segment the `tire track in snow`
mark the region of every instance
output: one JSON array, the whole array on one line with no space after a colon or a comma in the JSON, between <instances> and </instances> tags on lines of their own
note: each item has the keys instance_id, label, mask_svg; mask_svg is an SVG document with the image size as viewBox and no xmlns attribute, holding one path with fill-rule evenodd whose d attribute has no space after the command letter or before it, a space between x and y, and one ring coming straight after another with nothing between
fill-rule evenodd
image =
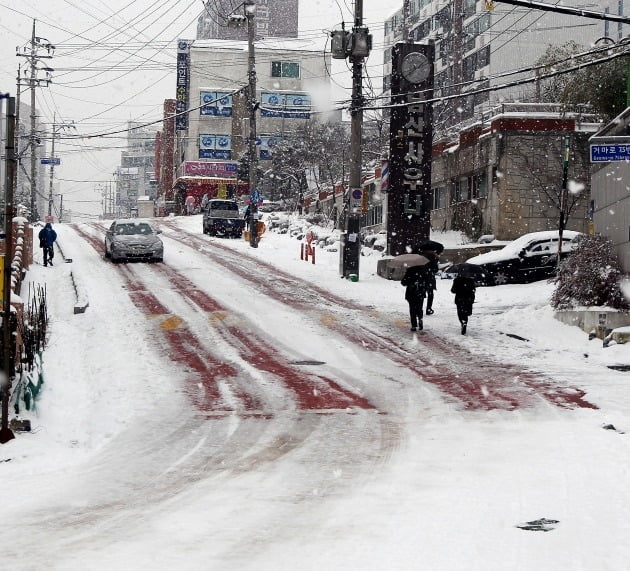
<instances>
[{"instance_id":1,"label":"tire track in snow","mask_svg":"<svg viewBox=\"0 0 630 571\"><path fill-rule=\"evenodd\" d=\"M336 313L343 312L343 324L338 320L327 320L322 324L357 345L382 354L397 364L410 370L426 382L430 383L462 405L465 410L513 410L518 408L535 406L542 400L561 408L598 408L585 398L585 391L574 387L563 386L542 374L511 364L498 363L489 358L473 354L464 348L434 335L421 335L420 352L410 350L401 339L392 337L387 327L374 327L374 319L367 321L363 316L367 308L338 296L283 271L264 261L232 248L219 240L213 240L185 231L172 222L168 221L161 224L173 232L168 237L198 251L242 279L255 284L260 292L297 310L311 312L314 306L329 309ZM354 322L354 327L347 326L349 321ZM275 280L269 280L268 275L273 275Z\"/></svg>"},{"instance_id":2,"label":"tire track in snow","mask_svg":"<svg viewBox=\"0 0 630 571\"><path fill-rule=\"evenodd\" d=\"M231 389L231 395L240 402L239 411L249 414L266 414L265 396L254 393L250 387L256 387L255 378L242 379L249 374L237 365L222 361L208 350L204 345L149 289L148 280L142 280L132 265L114 265L123 278L132 301L146 316L162 318L160 332L169 347L168 356L177 363L196 372L189 380L188 391L198 409L210 413L233 412L234 408L221 393L221 384L227 384ZM348 411L374 408L365 398L350 391L332 379L301 370L279 355L277 350L252 331L245 331L223 319L212 319L213 330L226 342L238 352L240 358L279 382L293 396L292 401L300 411ZM199 289L187 278L165 264L151 265L152 270L164 276L168 281L173 291L193 304L194 310L210 316L231 313L212 297ZM76 227L76 232L98 251L102 252L102 241ZM98 225L92 225L100 233L103 229ZM204 391L195 390L200 382Z\"/></svg>"}]
</instances>

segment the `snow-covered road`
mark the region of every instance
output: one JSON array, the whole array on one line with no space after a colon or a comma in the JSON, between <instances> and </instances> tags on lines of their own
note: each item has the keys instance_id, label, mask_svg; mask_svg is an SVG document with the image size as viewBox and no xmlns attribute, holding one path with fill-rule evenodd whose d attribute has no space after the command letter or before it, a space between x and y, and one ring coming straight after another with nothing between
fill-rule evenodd
<instances>
[{"instance_id":1,"label":"snow-covered road","mask_svg":"<svg viewBox=\"0 0 630 571\"><path fill-rule=\"evenodd\" d=\"M527 292L549 293L546 284L483 289L478 295L478 317L466 338L454 334L450 294L438 283L437 311L421 334L409 334L401 287L370 274L370 259L358 284L337 278L334 259L321 255L316 266L294 263L299 245L285 236L266 235L256 251L242 242L203 236L199 216L160 221L165 243L165 264L113 264L104 260L102 224L57 225L60 244L72 263L33 267L30 280L47 285L52 335L45 354L46 382L31 435L21 435L0 450L2 480L12 492L2 506L4 559L10 569L379 569L624 569L628 559L626 511L630 504L627 473L630 459L624 374L605 369L604 360L625 355L619 347L578 363L584 334L547 318L544 302ZM72 315L71 268L89 293L90 305L85 314ZM516 525L542 516L560 521L550 533L520 530ZM614 421L619 430L602 430L602 424ZM504 335L516 331L527 342ZM543 339L531 333L548 330Z\"/></svg>"}]
</instances>

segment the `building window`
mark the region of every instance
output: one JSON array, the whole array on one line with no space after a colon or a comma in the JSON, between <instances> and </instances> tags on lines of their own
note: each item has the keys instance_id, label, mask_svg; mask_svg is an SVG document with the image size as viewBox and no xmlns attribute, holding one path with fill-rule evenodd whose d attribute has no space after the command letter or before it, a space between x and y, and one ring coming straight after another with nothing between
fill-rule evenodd
<instances>
[{"instance_id":1,"label":"building window","mask_svg":"<svg viewBox=\"0 0 630 571\"><path fill-rule=\"evenodd\" d=\"M432 188L433 200L432 209L435 210L447 207L446 206L446 195L447 195L445 186L440 186Z\"/></svg>"},{"instance_id":2,"label":"building window","mask_svg":"<svg viewBox=\"0 0 630 571\"><path fill-rule=\"evenodd\" d=\"M464 3L464 18L467 18L473 15L476 11L476 4L477 0L465 0Z\"/></svg>"},{"instance_id":3,"label":"building window","mask_svg":"<svg viewBox=\"0 0 630 571\"><path fill-rule=\"evenodd\" d=\"M299 78L300 76L300 68L299 63L295 62L279 61L272 61L271 75L272 77Z\"/></svg>"},{"instance_id":4,"label":"building window","mask_svg":"<svg viewBox=\"0 0 630 571\"><path fill-rule=\"evenodd\" d=\"M488 183L486 170L482 170L475 175L474 180L475 184L473 197L477 198L487 198L488 194L487 181Z\"/></svg>"},{"instance_id":5,"label":"building window","mask_svg":"<svg viewBox=\"0 0 630 571\"><path fill-rule=\"evenodd\" d=\"M470 182L469 177L464 177L459 179L459 201L466 201L470 200Z\"/></svg>"}]
</instances>

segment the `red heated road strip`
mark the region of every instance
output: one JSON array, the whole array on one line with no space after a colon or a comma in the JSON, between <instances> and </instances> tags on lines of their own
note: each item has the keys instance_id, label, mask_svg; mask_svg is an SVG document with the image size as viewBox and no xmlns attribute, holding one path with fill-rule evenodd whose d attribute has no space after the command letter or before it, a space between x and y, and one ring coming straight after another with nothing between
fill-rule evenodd
<instances>
[{"instance_id":1,"label":"red heated road strip","mask_svg":"<svg viewBox=\"0 0 630 571\"><path fill-rule=\"evenodd\" d=\"M434 385L447 394L462 402L467 410L512 409L535 406L541 398L561 408L599 408L584 398L586 393L574 387L559 386L551 380L536 372L524 370L516 366L495 362L482 356L472 354L461 346L452 344L434 335L422 335L420 349L423 353L411 352L403 341L363 328L351 328L332 320L324 325L358 345L385 355L394 362L412 371L425 381ZM323 289L280 270L265 262L229 247L217 240L211 241L188 232L185 239L176 235L171 238L200 250L215 263L221 265L241 278L255 284L258 290L277 301L296 309L311 309L327 303L352 311L357 310L365 311L365 307L334 295ZM179 233L184 231L171 222L166 222L166 226ZM238 257L238 261L233 257L226 259L222 252ZM431 362L428 357L438 358L442 363ZM274 280L266 279L269 275L274 275ZM303 293L308 291L308 299Z\"/></svg>"},{"instance_id":2,"label":"red heated road strip","mask_svg":"<svg viewBox=\"0 0 630 571\"><path fill-rule=\"evenodd\" d=\"M330 378L303 372L288 363L288 360L280 358L276 349L262 340L259 336L251 331L244 331L241 326L230 325L223 321L217 324L217 330L223 339L238 349L242 358L259 370L265 371L281 379L284 383L297 397L299 408L306 410L360 408L369 409L374 408L366 399L347 390ZM216 311L228 312L218 302L199 289L188 279L166 265L153 266L156 271L165 275L171 283L172 288L195 303L203 311L209 312Z\"/></svg>"},{"instance_id":3,"label":"red heated road strip","mask_svg":"<svg viewBox=\"0 0 630 571\"><path fill-rule=\"evenodd\" d=\"M327 377L311 374L289 365L288 361L280 357L276 349L266 343L253 332L247 332L219 321L216 328L221 337L238 351L243 360L257 369L265 372L280 380L288 391L294 394L298 410L322 411L333 410L374 409L367 399L353 393ZM245 371L219 360L204 347L197 337L183 326L160 330L169 347L168 356L174 361L195 371L194 381L188 391L199 409L207 412L231 410L222 401L219 388L220 381L230 383L233 396L237 398L245 411L264 411L263 397L254 394L248 387L261 391L254 378L244 379L248 375ZM172 285L172 289L195 304L204 313L227 312L225 308L183 276L164 264L152 266L154 270L164 275ZM168 310L137 278L129 266L117 265L117 269L125 281L130 298L139 309L148 315L171 315ZM75 227L78 234L91 244L98 252L102 251L102 243L93 236Z\"/></svg>"}]
</instances>

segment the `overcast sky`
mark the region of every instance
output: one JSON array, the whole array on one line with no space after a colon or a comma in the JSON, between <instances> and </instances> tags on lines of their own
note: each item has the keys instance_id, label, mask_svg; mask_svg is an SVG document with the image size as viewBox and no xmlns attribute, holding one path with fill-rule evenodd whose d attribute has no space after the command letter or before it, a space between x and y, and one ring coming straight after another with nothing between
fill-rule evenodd
<instances>
[{"instance_id":1,"label":"overcast sky","mask_svg":"<svg viewBox=\"0 0 630 571\"><path fill-rule=\"evenodd\" d=\"M25 58L16 56L16 48L28 47L34 18L36 22L36 35L56 46L53 58L42 60L41 67L53 67L53 82L49 87L36 90L37 109L44 123L73 122L81 136L125 130L127 120L150 122L161 118L163 99L174 97L175 81L174 67L176 38L195 38L197 19L203 7L201 0L86 0L80 3L69 0L23 0L19 3L0 0L0 30L4 36L0 53L0 91L15 94L18 64L25 64ZM110 180L120 161L120 152L125 145L124 134L77 140L63 140L66 130L60 129L56 155L61 157L62 165L55 169L55 179L64 198L64 205L76 213L97 214L101 212L101 189ZM351 0L300 0L299 30L303 37L325 39L324 30L339 28L343 19L348 29L352 25L354 4ZM382 82L381 76L383 20L401 5L399 0L365 0L364 5L365 22L374 36L375 51L368 61L369 82L378 90ZM335 93L340 98L348 98L351 78L345 61L334 61L332 80L340 86ZM30 95L27 88L22 96L29 103Z\"/></svg>"}]
</instances>

